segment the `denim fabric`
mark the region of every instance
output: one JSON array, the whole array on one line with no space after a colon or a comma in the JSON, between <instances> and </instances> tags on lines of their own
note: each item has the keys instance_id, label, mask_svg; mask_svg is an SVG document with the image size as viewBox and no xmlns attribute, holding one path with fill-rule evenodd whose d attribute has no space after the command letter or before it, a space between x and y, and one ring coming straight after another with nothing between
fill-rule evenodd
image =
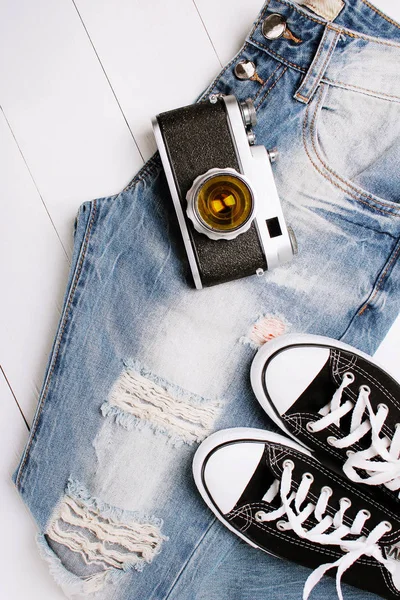
<instances>
[{"instance_id":1,"label":"denim fabric","mask_svg":"<svg viewBox=\"0 0 400 600\"><path fill-rule=\"evenodd\" d=\"M225 67L199 100L213 93L235 94L240 101L252 97L257 110L256 143L279 148L280 157L273 167L286 218L295 230L300 251L293 262L274 271L198 291L194 289L174 210L158 155L154 155L121 194L82 203L77 216L73 257L60 323L49 359L31 435L14 478L19 491L40 527L39 544L56 578L70 597L85 595L102 599L268 600L300 598L308 570L250 548L217 522L196 493L190 467L197 444L213 430L235 426L270 428L272 424L258 406L249 383L249 366L258 347L285 331L308 332L340 339L372 354L398 314L400 293L400 206L399 202L400 116L400 27L363 0L345 0L344 8L333 23L287 0L268 0L238 55ZM290 30L302 43L283 38L268 41L260 31L264 17L273 12L285 15ZM255 80L239 81L234 74L234 65L241 59L252 60L264 85ZM319 598L335 598L334 582L327 578L319 586ZM364 599L369 595L354 588L346 588L346 599Z\"/></svg>"}]
</instances>

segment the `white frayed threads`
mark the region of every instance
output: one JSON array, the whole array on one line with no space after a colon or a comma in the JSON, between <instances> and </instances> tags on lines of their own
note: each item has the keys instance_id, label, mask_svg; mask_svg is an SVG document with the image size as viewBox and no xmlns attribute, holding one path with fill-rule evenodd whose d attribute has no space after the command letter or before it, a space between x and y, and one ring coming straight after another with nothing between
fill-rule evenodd
<instances>
[{"instance_id":1,"label":"white frayed threads","mask_svg":"<svg viewBox=\"0 0 400 600\"><path fill-rule=\"evenodd\" d=\"M175 395L157 383L128 368L121 374L112 391L109 399L102 407L103 415L114 414L118 423L128 428L133 425L131 417L135 420L145 420L157 431L161 431L178 441L187 443L200 442L211 433L215 421L221 405L219 402L206 402L197 397L177 388ZM122 416L115 411L122 410Z\"/></svg>"},{"instance_id":2,"label":"white frayed threads","mask_svg":"<svg viewBox=\"0 0 400 600\"><path fill-rule=\"evenodd\" d=\"M241 342L249 345L255 349L257 349L266 343L288 332L291 326L291 325L283 316L279 315L267 314L268 315L261 316L252 327L247 336L241 338Z\"/></svg>"},{"instance_id":3,"label":"white frayed threads","mask_svg":"<svg viewBox=\"0 0 400 600\"><path fill-rule=\"evenodd\" d=\"M47 536L52 540L63 545L73 552L79 553L86 565L98 565L100 573L113 568L124 570L132 566L141 571L143 564L151 562L160 549L161 544L164 538L161 534L159 527L151 523L140 523L133 520L125 522L108 515L103 514L94 506L89 506L78 498L65 496L59 506L46 532Z\"/></svg>"}]
</instances>

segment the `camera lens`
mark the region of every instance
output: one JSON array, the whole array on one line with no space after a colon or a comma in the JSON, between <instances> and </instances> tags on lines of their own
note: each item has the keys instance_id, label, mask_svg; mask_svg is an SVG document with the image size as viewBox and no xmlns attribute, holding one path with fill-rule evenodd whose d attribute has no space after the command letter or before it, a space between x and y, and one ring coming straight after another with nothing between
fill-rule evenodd
<instances>
[{"instance_id":1,"label":"camera lens","mask_svg":"<svg viewBox=\"0 0 400 600\"><path fill-rule=\"evenodd\" d=\"M252 214L253 210L253 195L247 184L240 178L230 174L222 173L209 178L205 181L198 191L195 206L195 210L199 219L203 222L205 226L213 230L226 232L236 230L246 223Z\"/></svg>"},{"instance_id":2,"label":"camera lens","mask_svg":"<svg viewBox=\"0 0 400 600\"><path fill-rule=\"evenodd\" d=\"M194 181L192 186L186 193L187 205L187 216L192 222L195 229L199 232L214 240L224 239L229 240L233 239L245 232L249 229L254 218L256 210L256 199L250 180L244 175L232 168L214 168L199 176Z\"/></svg>"}]
</instances>

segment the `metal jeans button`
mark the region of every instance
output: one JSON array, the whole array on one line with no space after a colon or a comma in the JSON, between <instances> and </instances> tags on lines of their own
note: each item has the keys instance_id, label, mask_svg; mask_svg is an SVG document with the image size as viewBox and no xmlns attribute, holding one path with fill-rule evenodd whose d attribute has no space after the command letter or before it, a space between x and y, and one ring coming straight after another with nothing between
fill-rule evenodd
<instances>
[{"instance_id":1,"label":"metal jeans button","mask_svg":"<svg viewBox=\"0 0 400 600\"><path fill-rule=\"evenodd\" d=\"M262 32L265 38L269 40L274 40L283 37L291 40L297 43L301 43L302 40L294 36L287 26L286 20L284 16L276 13L272 13L262 22Z\"/></svg>"},{"instance_id":2,"label":"metal jeans button","mask_svg":"<svg viewBox=\"0 0 400 600\"><path fill-rule=\"evenodd\" d=\"M262 28L262 32L264 36L268 39L276 39L282 36L286 29L286 19L282 15L278 14L271 14L263 21Z\"/></svg>"},{"instance_id":3,"label":"metal jeans button","mask_svg":"<svg viewBox=\"0 0 400 600\"><path fill-rule=\"evenodd\" d=\"M254 62L243 60L236 64L234 71L237 78L241 80L246 80L252 78L256 72L256 68Z\"/></svg>"},{"instance_id":4,"label":"metal jeans button","mask_svg":"<svg viewBox=\"0 0 400 600\"><path fill-rule=\"evenodd\" d=\"M235 65L234 72L236 77L240 80L253 80L257 81L261 84L265 83L258 75L256 71L256 66L252 61L246 60L242 60Z\"/></svg>"}]
</instances>

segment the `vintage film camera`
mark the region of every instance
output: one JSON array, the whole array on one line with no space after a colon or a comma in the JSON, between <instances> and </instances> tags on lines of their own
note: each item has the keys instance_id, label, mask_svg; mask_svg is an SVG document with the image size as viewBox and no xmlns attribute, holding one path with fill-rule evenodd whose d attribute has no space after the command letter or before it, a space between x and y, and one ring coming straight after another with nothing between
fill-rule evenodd
<instances>
[{"instance_id":1,"label":"vintage film camera","mask_svg":"<svg viewBox=\"0 0 400 600\"><path fill-rule=\"evenodd\" d=\"M159 114L153 120L153 129L178 219L195 285L197 289L264 272L290 260L296 251L296 242L293 232L286 225L273 177L269 154L264 146L254 145L255 137L252 128L256 123L256 114L251 98L240 104L233 95L213 95L207 101Z\"/></svg>"}]
</instances>

